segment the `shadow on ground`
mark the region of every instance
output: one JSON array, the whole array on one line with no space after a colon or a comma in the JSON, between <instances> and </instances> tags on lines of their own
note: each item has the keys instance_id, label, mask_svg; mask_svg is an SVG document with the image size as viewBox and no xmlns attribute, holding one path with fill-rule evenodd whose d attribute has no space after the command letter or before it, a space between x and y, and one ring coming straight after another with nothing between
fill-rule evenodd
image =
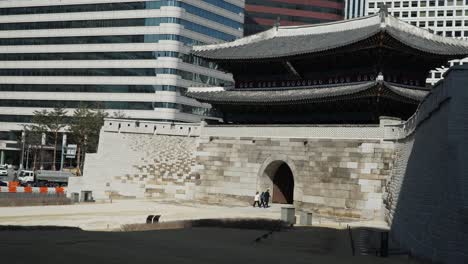
<instances>
[{"instance_id":1,"label":"shadow on ground","mask_svg":"<svg viewBox=\"0 0 468 264\"><path fill-rule=\"evenodd\" d=\"M110 232L88 232L75 229L51 227L24 227L16 228L12 226L0 228L0 255L3 261L7 261L15 263L65 263L69 264L94 263L231 263L343 263L351 264L356 263L362 264L371 263L415 263L402 256L396 256L388 258L381 258L373 256L352 256L348 230L317 227L289 228L284 225L280 228L274 230L270 228L252 229L255 225L264 223L262 219L249 220L250 225L240 220L230 221L205 219L193 221L198 224L188 227L162 230L144 231ZM279 222L275 221L271 226L277 228ZM218 226L219 221L224 221L223 227Z\"/></svg>"}]
</instances>

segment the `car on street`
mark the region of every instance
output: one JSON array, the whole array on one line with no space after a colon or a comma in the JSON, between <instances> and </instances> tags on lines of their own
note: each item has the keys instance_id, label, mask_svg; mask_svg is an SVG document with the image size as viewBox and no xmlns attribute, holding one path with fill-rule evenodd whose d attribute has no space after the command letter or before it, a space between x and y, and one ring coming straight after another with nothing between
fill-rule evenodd
<instances>
[{"instance_id":1,"label":"car on street","mask_svg":"<svg viewBox=\"0 0 468 264\"><path fill-rule=\"evenodd\" d=\"M2 165L0 165L0 177L7 177L8 175L8 171L6 166Z\"/></svg>"}]
</instances>

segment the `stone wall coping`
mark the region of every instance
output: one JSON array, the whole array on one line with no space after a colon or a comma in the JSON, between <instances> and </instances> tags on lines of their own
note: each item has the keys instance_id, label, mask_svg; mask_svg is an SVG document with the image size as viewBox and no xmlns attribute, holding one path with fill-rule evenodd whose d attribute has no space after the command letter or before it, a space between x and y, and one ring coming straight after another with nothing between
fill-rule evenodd
<instances>
[{"instance_id":1,"label":"stone wall coping","mask_svg":"<svg viewBox=\"0 0 468 264\"><path fill-rule=\"evenodd\" d=\"M102 130L103 132L120 133L144 134L161 135L189 136L196 137L200 136L201 127L201 123L191 123L173 122L151 121L146 120L124 119L106 118L103 125Z\"/></svg>"}]
</instances>

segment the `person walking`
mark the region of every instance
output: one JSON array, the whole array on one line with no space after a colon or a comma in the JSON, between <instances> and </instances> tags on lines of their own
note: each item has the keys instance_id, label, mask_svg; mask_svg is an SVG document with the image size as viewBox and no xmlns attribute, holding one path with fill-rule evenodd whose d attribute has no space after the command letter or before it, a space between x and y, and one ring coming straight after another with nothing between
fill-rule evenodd
<instances>
[{"instance_id":1,"label":"person walking","mask_svg":"<svg viewBox=\"0 0 468 264\"><path fill-rule=\"evenodd\" d=\"M264 207L264 193L263 191L260 195L260 207Z\"/></svg>"},{"instance_id":2,"label":"person walking","mask_svg":"<svg viewBox=\"0 0 468 264\"><path fill-rule=\"evenodd\" d=\"M261 207L260 202L260 195L258 191L257 191L254 197L254 201L253 206L254 208L257 203L258 207Z\"/></svg>"},{"instance_id":3,"label":"person walking","mask_svg":"<svg viewBox=\"0 0 468 264\"><path fill-rule=\"evenodd\" d=\"M268 208L269 206L269 202L270 196L269 189L267 189L263 194L263 206L264 208Z\"/></svg>"}]
</instances>

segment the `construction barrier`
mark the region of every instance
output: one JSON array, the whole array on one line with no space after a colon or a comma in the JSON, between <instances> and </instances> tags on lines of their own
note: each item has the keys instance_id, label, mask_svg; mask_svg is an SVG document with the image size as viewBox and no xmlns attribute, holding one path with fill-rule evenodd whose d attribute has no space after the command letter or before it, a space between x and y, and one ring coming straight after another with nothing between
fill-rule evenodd
<instances>
[{"instance_id":1,"label":"construction barrier","mask_svg":"<svg viewBox=\"0 0 468 264\"><path fill-rule=\"evenodd\" d=\"M11 193L30 193L51 194L65 194L66 192L66 188L62 187L28 187L10 186L6 187L2 186L0 186L0 192Z\"/></svg>"}]
</instances>

